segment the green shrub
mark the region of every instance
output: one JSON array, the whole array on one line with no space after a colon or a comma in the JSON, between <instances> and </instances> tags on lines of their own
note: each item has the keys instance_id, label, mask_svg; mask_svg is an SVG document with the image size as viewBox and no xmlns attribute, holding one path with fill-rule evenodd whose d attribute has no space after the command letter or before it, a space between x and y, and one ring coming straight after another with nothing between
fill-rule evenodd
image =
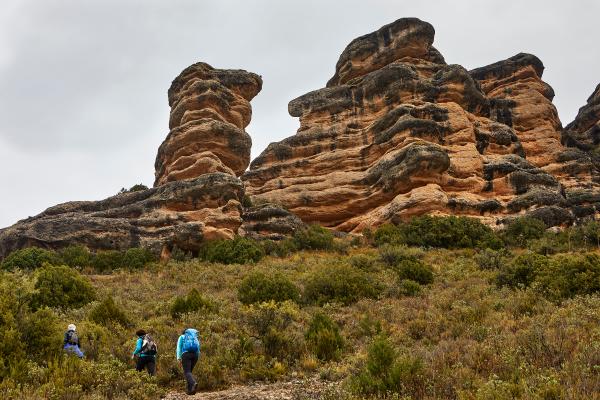
<instances>
[{"instance_id":1,"label":"green shrub","mask_svg":"<svg viewBox=\"0 0 600 400\"><path fill-rule=\"evenodd\" d=\"M124 252L122 262L124 267L132 270L135 269L140 269L149 263L156 261L155 257L149 250L142 248L131 248Z\"/></svg>"},{"instance_id":2,"label":"green shrub","mask_svg":"<svg viewBox=\"0 0 600 400\"><path fill-rule=\"evenodd\" d=\"M480 270L497 270L501 269L504 265L508 263L510 258L511 254L508 250L504 249L496 250L488 249L484 249L476 254L474 258Z\"/></svg>"},{"instance_id":3,"label":"green shrub","mask_svg":"<svg viewBox=\"0 0 600 400\"><path fill-rule=\"evenodd\" d=\"M36 362L42 362L46 363L55 359L62 352L62 331L57 317L50 309L40 309L34 313L30 314L25 318L24 325L22 329L22 339L26 347L26 351L29 358Z\"/></svg>"},{"instance_id":4,"label":"green shrub","mask_svg":"<svg viewBox=\"0 0 600 400\"><path fill-rule=\"evenodd\" d=\"M20 249L12 252L3 260L1 265L3 270L12 270L16 269L33 270L39 268L45 263L54 264L58 264L60 260L56 253L52 251L36 247L30 247L28 248Z\"/></svg>"},{"instance_id":5,"label":"green shrub","mask_svg":"<svg viewBox=\"0 0 600 400\"><path fill-rule=\"evenodd\" d=\"M529 217L520 217L511 221L502 233L503 238L506 243L515 246L525 248L529 241L542 238L546 229L545 223L538 219Z\"/></svg>"},{"instance_id":6,"label":"green shrub","mask_svg":"<svg viewBox=\"0 0 600 400\"><path fill-rule=\"evenodd\" d=\"M52 266L47 264L37 271L35 285L36 292L33 294L31 303L34 308L47 307L52 307L64 309L79 308L95 299L95 291L88 279L69 267L65 266Z\"/></svg>"},{"instance_id":7,"label":"green shrub","mask_svg":"<svg viewBox=\"0 0 600 400\"><path fill-rule=\"evenodd\" d=\"M417 282L413 280L409 279L402 279L399 283L399 293L405 296L415 296L421 293L422 289L421 285Z\"/></svg>"},{"instance_id":8,"label":"green shrub","mask_svg":"<svg viewBox=\"0 0 600 400\"><path fill-rule=\"evenodd\" d=\"M183 314L199 311L200 310L213 311L215 308L214 304L210 301L202 296L198 290L194 288L185 296L177 296L171 306L170 310L172 318L177 319Z\"/></svg>"},{"instance_id":9,"label":"green shrub","mask_svg":"<svg viewBox=\"0 0 600 400\"><path fill-rule=\"evenodd\" d=\"M264 257L265 253L261 245L252 239L237 236L232 240L219 240L208 242L204 245L200 251L200 258L210 262L226 264L238 264L255 263Z\"/></svg>"},{"instance_id":10,"label":"green shrub","mask_svg":"<svg viewBox=\"0 0 600 400\"><path fill-rule=\"evenodd\" d=\"M101 272L108 272L124 267L124 253L116 250L109 250L107 251L100 251L94 254L91 260L91 265L96 271Z\"/></svg>"},{"instance_id":11,"label":"green shrub","mask_svg":"<svg viewBox=\"0 0 600 400\"><path fill-rule=\"evenodd\" d=\"M245 311L245 318L253 334L260 339L264 352L267 356L281 360L285 359L294 360L299 358L303 349L302 336L296 334L293 323L298 317L299 312L296 304L288 301L281 303L277 303L272 301L257 304L253 304L247 307Z\"/></svg>"},{"instance_id":12,"label":"green shrub","mask_svg":"<svg viewBox=\"0 0 600 400\"><path fill-rule=\"evenodd\" d=\"M408 222L398 225L399 235L402 239L402 243L411 246L449 248L483 248L487 247L495 249L502 247L502 242L496 235L491 228L474 218L449 216L445 217L425 216L415 217Z\"/></svg>"},{"instance_id":13,"label":"green shrub","mask_svg":"<svg viewBox=\"0 0 600 400\"><path fill-rule=\"evenodd\" d=\"M547 268L549 261L548 257L533 253L525 253L518 256L508 264L506 264L501 268L496 277L496 282L498 286L506 286L514 288L521 287L527 287L532 284L540 272Z\"/></svg>"},{"instance_id":14,"label":"green shrub","mask_svg":"<svg viewBox=\"0 0 600 400\"><path fill-rule=\"evenodd\" d=\"M264 250L265 254L280 257L285 257L290 255L298 250L297 246L293 238L289 238L278 241L268 240L264 240L260 242Z\"/></svg>"},{"instance_id":15,"label":"green shrub","mask_svg":"<svg viewBox=\"0 0 600 400\"><path fill-rule=\"evenodd\" d=\"M298 250L325 250L332 249L334 245L334 238L332 233L327 229L315 224L310 226L306 229L296 231L293 238L295 245Z\"/></svg>"},{"instance_id":16,"label":"green shrub","mask_svg":"<svg viewBox=\"0 0 600 400\"><path fill-rule=\"evenodd\" d=\"M350 384L351 390L358 395L367 396L385 396L394 393L412 398L422 398L425 388L424 366L420 358L400 357L387 338L379 337L369 346L366 363L356 376L351 379Z\"/></svg>"},{"instance_id":17,"label":"green shrub","mask_svg":"<svg viewBox=\"0 0 600 400\"><path fill-rule=\"evenodd\" d=\"M402 261L397 265L394 268L400 280L411 280L423 285L432 283L434 278L432 268L420 260L411 260L407 259Z\"/></svg>"},{"instance_id":18,"label":"green shrub","mask_svg":"<svg viewBox=\"0 0 600 400\"><path fill-rule=\"evenodd\" d=\"M136 184L131 187L132 188L127 189L123 187L124 188L120 189L119 194L125 193L138 192L136 191L148 190L148 188L146 185L139 183L141 184Z\"/></svg>"},{"instance_id":19,"label":"green shrub","mask_svg":"<svg viewBox=\"0 0 600 400\"><path fill-rule=\"evenodd\" d=\"M62 249L59 252L59 254L63 264L67 265L70 267L75 268L88 267L91 263L91 254L85 246L77 245L73 245Z\"/></svg>"},{"instance_id":20,"label":"green shrub","mask_svg":"<svg viewBox=\"0 0 600 400\"><path fill-rule=\"evenodd\" d=\"M600 257L596 254L579 254L575 255L560 255L553 257L545 269L542 269L536 277L536 284L550 300L560 300L573 297L577 295L584 295L600 292Z\"/></svg>"},{"instance_id":21,"label":"green shrub","mask_svg":"<svg viewBox=\"0 0 600 400\"><path fill-rule=\"evenodd\" d=\"M267 275L260 272L256 272L250 274L243 279L238 289L238 299L244 304L258 303L272 300L276 302L282 302L288 300L299 302L299 289L289 279L283 275L278 273L274 273Z\"/></svg>"},{"instance_id":22,"label":"green shrub","mask_svg":"<svg viewBox=\"0 0 600 400\"><path fill-rule=\"evenodd\" d=\"M338 359L344 346L344 341L339 331L339 327L333 320L323 313L318 313L313 316L305 336L306 340L310 348L317 358L324 361L334 360Z\"/></svg>"},{"instance_id":23,"label":"green shrub","mask_svg":"<svg viewBox=\"0 0 600 400\"><path fill-rule=\"evenodd\" d=\"M348 305L353 303L362 298L376 298L381 291L380 285L372 280L371 276L363 271L348 265L340 264L334 264L315 271L309 275L306 281L304 293L304 297L307 302L320 305L333 301Z\"/></svg>"},{"instance_id":24,"label":"green shrub","mask_svg":"<svg viewBox=\"0 0 600 400\"><path fill-rule=\"evenodd\" d=\"M115 302L113 298L109 296L93 308L89 314L88 319L96 323L105 326L111 323L115 323L125 327L129 326L130 320L124 311Z\"/></svg>"},{"instance_id":25,"label":"green shrub","mask_svg":"<svg viewBox=\"0 0 600 400\"><path fill-rule=\"evenodd\" d=\"M356 268L366 272L372 272L375 268L376 262L376 258L363 254L358 254L350 257L348 261L350 265Z\"/></svg>"},{"instance_id":26,"label":"green shrub","mask_svg":"<svg viewBox=\"0 0 600 400\"><path fill-rule=\"evenodd\" d=\"M417 248L411 248L404 246L400 246L384 245L379 248L379 256L381 261L386 265L392 267L397 266L401 262L405 260L416 261L423 257L424 253L423 251Z\"/></svg>"},{"instance_id":27,"label":"green shrub","mask_svg":"<svg viewBox=\"0 0 600 400\"><path fill-rule=\"evenodd\" d=\"M377 228L373 234L373 238L374 244L378 247L385 245L395 245L404 243L404 237L400 229L394 224L387 223Z\"/></svg>"}]
</instances>

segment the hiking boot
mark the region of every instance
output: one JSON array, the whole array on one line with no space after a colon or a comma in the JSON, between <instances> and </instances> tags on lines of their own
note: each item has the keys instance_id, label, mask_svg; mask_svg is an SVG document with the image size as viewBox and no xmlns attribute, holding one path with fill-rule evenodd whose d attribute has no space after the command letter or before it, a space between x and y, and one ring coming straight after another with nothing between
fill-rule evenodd
<instances>
[{"instance_id":1,"label":"hiking boot","mask_svg":"<svg viewBox=\"0 0 600 400\"><path fill-rule=\"evenodd\" d=\"M193 395L196 394L198 385L198 383L195 383L192 390L191 394Z\"/></svg>"}]
</instances>

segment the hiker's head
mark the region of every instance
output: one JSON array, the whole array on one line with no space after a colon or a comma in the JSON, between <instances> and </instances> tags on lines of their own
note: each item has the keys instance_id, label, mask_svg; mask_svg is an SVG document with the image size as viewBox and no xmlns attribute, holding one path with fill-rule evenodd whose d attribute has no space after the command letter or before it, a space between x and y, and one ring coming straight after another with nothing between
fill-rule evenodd
<instances>
[{"instance_id":1,"label":"hiker's head","mask_svg":"<svg viewBox=\"0 0 600 400\"><path fill-rule=\"evenodd\" d=\"M68 331L74 331L76 330L76 326L73 324L69 324L67 328Z\"/></svg>"},{"instance_id":2,"label":"hiker's head","mask_svg":"<svg viewBox=\"0 0 600 400\"><path fill-rule=\"evenodd\" d=\"M139 337L145 336L147 334L145 330L141 329L137 331L136 330L136 335Z\"/></svg>"}]
</instances>

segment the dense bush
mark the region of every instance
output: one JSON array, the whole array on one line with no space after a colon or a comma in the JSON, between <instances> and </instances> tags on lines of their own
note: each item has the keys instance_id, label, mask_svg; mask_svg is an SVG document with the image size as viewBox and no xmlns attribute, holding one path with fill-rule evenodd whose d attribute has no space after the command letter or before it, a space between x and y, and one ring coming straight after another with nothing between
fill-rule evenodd
<instances>
[{"instance_id":1,"label":"dense bush","mask_svg":"<svg viewBox=\"0 0 600 400\"><path fill-rule=\"evenodd\" d=\"M1 267L5 270L12 270L16 269L33 270L39 268L45 263L55 264L59 263L59 259L55 252L37 247L31 247L22 249L11 252L2 262Z\"/></svg>"},{"instance_id":2,"label":"dense bush","mask_svg":"<svg viewBox=\"0 0 600 400\"><path fill-rule=\"evenodd\" d=\"M45 363L55 359L62 352L62 329L59 324L57 316L49 309L41 309L33 313L28 315L24 320L22 331L22 339L25 344L27 354L29 358L35 361Z\"/></svg>"},{"instance_id":3,"label":"dense bush","mask_svg":"<svg viewBox=\"0 0 600 400\"><path fill-rule=\"evenodd\" d=\"M99 272L109 272L117 269L124 268L132 270L142 268L149 263L155 261L155 257L149 250L141 248L131 248L125 251L110 250L98 252L91 257L91 266Z\"/></svg>"},{"instance_id":4,"label":"dense bush","mask_svg":"<svg viewBox=\"0 0 600 400\"><path fill-rule=\"evenodd\" d=\"M380 259L384 264L388 266L393 267L397 265L401 262L407 260L412 261L416 261L422 258L424 253L423 251L417 248L411 248L404 246L399 246L385 245L379 248L379 255Z\"/></svg>"},{"instance_id":5,"label":"dense bush","mask_svg":"<svg viewBox=\"0 0 600 400\"><path fill-rule=\"evenodd\" d=\"M113 270L118 269L123 267L123 258L124 254L122 252L115 250L109 250L107 251L100 251L94 254L91 260L91 265L96 271L101 272L109 272Z\"/></svg>"},{"instance_id":6,"label":"dense bush","mask_svg":"<svg viewBox=\"0 0 600 400\"><path fill-rule=\"evenodd\" d=\"M544 293L549 298L553 300L560 300L573 297L577 295L584 295L600 292L600 257L596 254L580 254L576 255L559 255L552 258L549 264L543 269L539 273L536 278L536 284Z\"/></svg>"},{"instance_id":7,"label":"dense bush","mask_svg":"<svg viewBox=\"0 0 600 400\"><path fill-rule=\"evenodd\" d=\"M339 331L339 327L333 320L323 313L317 313L312 318L305 336L308 346L318 359L325 361L338 359L344 346L344 341Z\"/></svg>"},{"instance_id":8,"label":"dense bush","mask_svg":"<svg viewBox=\"0 0 600 400\"><path fill-rule=\"evenodd\" d=\"M501 234L504 240L508 244L524 248L532 240L542 238L546 229L545 223L538 219L529 217L521 217L512 220Z\"/></svg>"},{"instance_id":9,"label":"dense bush","mask_svg":"<svg viewBox=\"0 0 600 400\"><path fill-rule=\"evenodd\" d=\"M215 305L210 301L202 296L198 290L194 288L185 296L177 296L173 302L170 309L171 315L174 319L178 318L184 314L201 310L210 311L208 312L214 311Z\"/></svg>"},{"instance_id":10,"label":"dense bush","mask_svg":"<svg viewBox=\"0 0 600 400\"><path fill-rule=\"evenodd\" d=\"M91 254L85 246L78 245L74 245L63 248L59 251L59 255L63 264L67 265L73 268L77 268L86 267L91 264Z\"/></svg>"},{"instance_id":11,"label":"dense bush","mask_svg":"<svg viewBox=\"0 0 600 400\"><path fill-rule=\"evenodd\" d=\"M199 257L207 261L225 264L240 264L253 263L257 262L264 257L265 253L261 245L252 239L237 236L232 240L219 240L207 242L200 251Z\"/></svg>"},{"instance_id":12,"label":"dense bush","mask_svg":"<svg viewBox=\"0 0 600 400\"><path fill-rule=\"evenodd\" d=\"M402 279L399 283L399 292L401 295L408 296L415 296L421 293L422 289L421 285L417 282L413 280L409 279Z\"/></svg>"},{"instance_id":13,"label":"dense bush","mask_svg":"<svg viewBox=\"0 0 600 400\"><path fill-rule=\"evenodd\" d=\"M399 280L410 280L416 282L420 284L425 285L432 283L434 278L432 268L420 260L415 260L405 259L395 266L394 269L398 275Z\"/></svg>"},{"instance_id":14,"label":"dense bush","mask_svg":"<svg viewBox=\"0 0 600 400\"><path fill-rule=\"evenodd\" d=\"M333 234L327 229L315 224L310 226L306 229L296 231L293 238L294 244L298 250L323 250L332 249L334 245L334 241Z\"/></svg>"},{"instance_id":15,"label":"dense bush","mask_svg":"<svg viewBox=\"0 0 600 400\"><path fill-rule=\"evenodd\" d=\"M377 228L373 234L372 233L374 244L378 246L398 244L404 243L404 238L400 228L394 224L386 223Z\"/></svg>"},{"instance_id":16,"label":"dense bush","mask_svg":"<svg viewBox=\"0 0 600 400\"><path fill-rule=\"evenodd\" d=\"M111 323L115 323L125 327L130 324L130 320L123 309L116 304L113 298L110 296L106 298L92 309L88 316L89 319L94 322L101 325L108 325Z\"/></svg>"},{"instance_id":17,"label":"dense bush","mask_svg":"<svg viewBox=\"0 0 600 400\"><path fill-rule=\"evenodd\" d=\"M32 295L32 306L35 308L46 307L54 307L64 309L79 308L95 299L95 291L88 279L70 267L64 266L52 266L47 264L37 271L35 285L36 292Z\"/></svg>"},{"instance_id":18,"label":"dense bush","mask_svg":"<svg viewBox=\"0 0 600 400\"><path fill-rule=\"evenodd\" d=\"M124 252L123 257L122 266L129 269L138 269L142 268L149 263L156 261L155 257L149 250L142 248L130 248Z\"/></svg>"},{"instance_id":19,"label":"dense bush","mask_svg":"<svg viewBox=\"0 0 600 400\"><path fill-rule=\"evenodd\" d=\"M356 394L364 396L384 396L394 393L411 398L422 398L425 388L424 366L420 358L400 357L398 353L393 347L389 340L383 337L377 337L369 347L367 359L365 364L357 375L351 379L351 388Z\"/></svg>"},{"instance_id":20,"label":"dense bush","mask_svg":"<svg viewBox=\"0 0 600 400\"><path fill-rule=\"evenodd\" d=\"M518 256L509 263L504 265L497 274L496 279L496 283L500 286L508 286L513 288L530 286L534 281L539 273L546 268L547 268L549 261L548 257L533 253L525 253Z\"/></svg>"},{"instance_id":21,"label":"dense bush","mask_svg":"<svg viewBox=\"0 0 600 400\"><path fill-rule=\"evenodd\" d=\"M272 301L257 304L253 304L247 307L245 313L245 318L254 336L260 339L264 353L269 357L281 360L287 359L292 360L298 359L303 349L302 336L297 333L293 328L293 322L298 319L298 309L296 304L288 301L281 303L277 303Z\"/></svg>"},{"instance_id":22,"label":"dense bush","mask_svg":"<svg viewBox=\"0 0 600 400\"><path fill-rule=\"evenodd\" d=\"M272 300L278 302L289 300L299 302L299 290L288 278L283 275L278 273L266 274L260 272L256 272L250 274L243 279L238 289L238 299L244 304L258 303Z\"/></svg>"},{"instance_id":23,"label":"dense bush","mask_svg":"<svg viewBox=\"0 0 600 400\"><path fill-rule=\"evenodd\" d=\"M405 223L395 226L387 224L378 228L374 234L376 245L393 244L405 244L411 246L448 248L471 248L478 247L483 248L487 247L496 249L502 247L502 241L498 238L490 227L473 218L452 216L444 217L425 216L416 217Z\"/></svg>"},{"instance_id":24,"label":"dense bush","mask_svg":"<svg viewBox=\"0 0 600 400\"><path fill-rule=\"evenodd\" d=\"M358 254L350 257L349 260L350 265L366 272L371 272L375 269L376 263L376 258L368 255L362 254Z\"/></svg>"},{"instance_id":25,"label":"dense bush","mask_svg":"<svg viewBox=\"0 0 600 400\"><path fill-rule=\"evenodd\" d=\"M373 280L371 275L363 271L348 265L342 264L335 264L318 269L311 273L308 277L305 284L304 297L307 302L320 305L330 302L337 302L347 305L351 304L362 298L376 298L382 289L379 284Z\"/></svg>"}]
</instances>

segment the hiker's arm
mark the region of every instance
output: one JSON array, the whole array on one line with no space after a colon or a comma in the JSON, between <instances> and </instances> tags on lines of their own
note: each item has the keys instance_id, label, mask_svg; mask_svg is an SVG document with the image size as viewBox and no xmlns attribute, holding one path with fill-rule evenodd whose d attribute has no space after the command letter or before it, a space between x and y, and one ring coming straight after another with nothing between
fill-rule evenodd
<instances>
[{"instance_id":1,"label":"hiker's arm","mask_svg":"<svg viewBox=\"0 0 600 400\"><path fill-rule=\"evenodd\" d=\"M143 342L141 338L138 338L137 342L136 343L136 347L132 355L134 356L139 354L141 352L142 346L142 342Z\"/></svg>"},{"instance_id":2,"label":"hiker's arm","mask_svg":"<svg viewBox=\"0 0 600 400\"><path fill-rule=\"evenodd\" d=\"M182 347L181 349L182 343L182 336L180 336L177 342L176 353L176 357L179 362L181 362L182 354Z\"/></svg>"}]
</instances>

